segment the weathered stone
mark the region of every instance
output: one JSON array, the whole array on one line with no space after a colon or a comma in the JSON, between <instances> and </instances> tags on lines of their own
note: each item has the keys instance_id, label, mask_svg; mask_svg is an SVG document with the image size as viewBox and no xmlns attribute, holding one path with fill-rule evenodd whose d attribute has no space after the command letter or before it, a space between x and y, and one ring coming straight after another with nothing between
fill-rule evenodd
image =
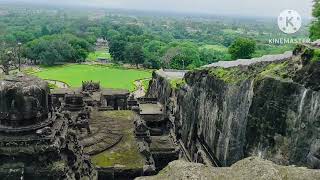
<instances>
[{"instance_id":1,"label":"weathered stone","mask_svg":"<svg viewBox=\"0 0 320 180\"><path fill-rule=\"evenodd\" d=\"M272 58L248 65L237 62L233 65L229 63L228 68L217 67L188 72L185 77L186 84L177 89L173 88L170 83L173 79L156 72L153 77L147 96L159 99L160 103L164 104L164 111L168 117L172 116L174 132L173 133L184 148L191 160L197 161L199 152L204 152L210 161L224 166L228 166L247 156L254 155L259 155L280 164L287 165L293 164L314 167L319 167L317 138L319 140L320 98L317 79L319 68L316 62L311 61L310 57L305 55L305 51L299 50L294 51L294 56L281 56L277 59ZM311 48L305 45L305 49Z\"/></svg>"},{"instance_id":2,"label":"weathered stone","mask_svg":"<svg viewBox=\"0 0 320 180\"><path fill-rule=\"evenodd\" d=\"M215 168L206 166L202 164L192 163L186 162L181 160L172 162L156 176L146 177L140 177L135 180L164 180L162 179L171 180L201 180L205 179L216 180L225 180L229 179L236 180L245 180L249 179L262 180L288 180L286 179L295 180L312 180L320 178L320 172L317 170L312 170L304 168L291 166L283 166L277 165L269 161L265 160L255 157L250 157L236 163L230 167L224 168Z\"/></svg>"},{"instance_id":3,"label":"weathered stone","mask_svg":"<svg viewBox=\"0 0 320 180\"><path fill-rule=\"evenodd\" d=\"M49 101L49 88L47 83L37 78L26 76L22 76L0 81L0 98L1 102L0 133L0 177L8 177L8 179L66 179L70 180L87 179L96 179L96 174L90 162L84 155L76 134L69 127L68 119L65 118L59 113L51 111L51 104Z\"/></svg>"}]
</instances>

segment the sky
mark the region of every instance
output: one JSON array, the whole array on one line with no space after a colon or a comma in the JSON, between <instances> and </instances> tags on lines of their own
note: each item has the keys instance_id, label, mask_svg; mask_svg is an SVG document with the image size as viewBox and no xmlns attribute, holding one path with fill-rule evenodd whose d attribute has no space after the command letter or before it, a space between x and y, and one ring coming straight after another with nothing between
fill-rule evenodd
<instances>
[{"instance_id":1,"label":"sky","mask_svg":"<svg viewBox=\"0 0 320 180\"><path fill-rule=\"evenodd\" d=\"M125 9L138 10L159 11L189 13L201 13L219 15L231 15L256 16L277 17L282 10L290 9L298 11L303 17L311 17L312 7L312 0L0 0L0 2L16 2L18 1L23 2L44 4L49 3L53 4L76 5L94 6L99 7L110 8Z\"/></svg>"}]
</instances>

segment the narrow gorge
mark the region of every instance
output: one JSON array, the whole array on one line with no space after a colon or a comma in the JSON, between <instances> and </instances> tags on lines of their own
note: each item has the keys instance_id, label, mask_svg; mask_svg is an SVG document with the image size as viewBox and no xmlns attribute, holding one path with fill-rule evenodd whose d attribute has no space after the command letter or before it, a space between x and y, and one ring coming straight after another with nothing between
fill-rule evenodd
<instances>
[{"instance_id":1,"label":"narrow gorge","mask_svg":"<svg viewBox=\"0 0 320 180\"><path fill-rule=\"evenodd\" d=\"M147 96L157 98L164 106L165 113L172 123L171 135L181 147L182 151L181 156L193 162L198 162L215 166L230 166L240 160L252 156L258 156L280 165L294 165L320 169L320 80L320 66L319 57L315 57L319 49L319 43L310 44L297 46L293 53L287 53L282 55L268 56L251 60L240 60L233 62L219 63L186 73L161 70L155 72L151 81Z\"/></svg>"}]
</instances>

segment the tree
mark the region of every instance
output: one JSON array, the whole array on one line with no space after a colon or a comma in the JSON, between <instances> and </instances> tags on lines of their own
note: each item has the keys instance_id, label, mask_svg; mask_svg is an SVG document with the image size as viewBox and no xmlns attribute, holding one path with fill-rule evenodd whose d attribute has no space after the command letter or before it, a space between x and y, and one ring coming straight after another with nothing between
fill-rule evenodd
<instances>
[{"instance_id":1,"label":"tree","mask_svg":"<svg viewBox=\"0 0 320 180\"><path fill-rule=\"evenodd\" d=\"M320 39L320 0L315 0L314 6L313 9L313 15L315 18L315 20L314 20L310 29L310 37L313 41L314 40Z\"/></svg>"},{"instance_id":2,"label":"tree","mask_svg":"<svg viewBox=\"0 0 320 180\"><path fill-rule=\"evenodd\" d=\"M197 46L193 43L189 42L173 42L175 43L171 43L165 48L164 49L164 53L162 57L163 62L167 68L170 67L170 68L179 69L190 69L201 66L199 50Z\"/></svg>"},{"instance_id":3,"label":"tree","mask_svg":"<svg viewBox=\"0 0 320 180\"><path fill-rule=\"evenodd\" d=\"M237 38L231 45L229 48L229 52L231 55L233 60L234 59L248 59L252 58L252 56L255 51L256 47L256 43L254 40L245 38Z\"/></svg>"},{"instance_id":4,"label":"tree","mask_svg":"<svg viewBox=\"0 0 320 180\"><path fill-rule=\"evenodd\" d=\"M145 56L145 60L144 65L149 68L157 69L160 68L161 64L160 58L160 54L163 47L165 47L165 45L163 42L155 40L151 40L153 41L148 42L143 45L143 49Z\"/></svg>"},{"instance_id":5,"label":"tree","mask_svg":"<svg viewBox=\"0 0 320 180\"><path fill-rule=\"evenodd\" d=\"M205 47L201 47L199 51L200 51L200 60L203 65L210 64L219 61L227 61L231 59L231 57L227 50L222 47L213 47L207 46L209 47L203 46Z\"/></svg>"},{"instance_id":6,"label":"tree","mask_svg":"<svg viewBox=\"0 0 320 180\"><path fill-rule=\"evenodd\" d=\"M117 37L111 38L109 46L109 51L111 55L114 60L119 62L120 61L124 61L125 59L125 53L124 53L126 46L126 42L125 38L119 36L115 36Z\"/></svg>"},{"instance_id":7,"label":"tree","mask_svg":"<svg viewBox=\"0 0 320 180\"><path fill-rule=\"evenodd\" d=\"M88 53L91 49L89 43L85 40L74 36L69 34L64 34L62 35L57 35L45 36L34 40L26 44L25 49L25 56L30 59L36 64L37 60L39 60L41 64L52 65L56 62L81 62L85 60L88 55Z\"/></svg>"},{"instance_id":8,"label":"tree","mask_svg":"<svg viewBox=\"0 0 320 180\"><path fill-rule=\"evenodd\" d=\"M126 46L125 51L126 57L126 61L132 64L135 64L138 69L140 64L144 63L144 59L145 59L143 50L141 44L137 43L130 43Z\"/></svg>"},{"instance_id":9,"label":"tree","mask_svg":"<svg viewBox=\"0 0 320 180\"><path fill-rule=\"evenodd\" d=\"M11 50L5 42L0 42L0 65L1 63L0 69L6 74L4 75L9 75L10 70L12 67L16 67L15 58L16 60L13 50Z\"/></svg>"}]
</instances>

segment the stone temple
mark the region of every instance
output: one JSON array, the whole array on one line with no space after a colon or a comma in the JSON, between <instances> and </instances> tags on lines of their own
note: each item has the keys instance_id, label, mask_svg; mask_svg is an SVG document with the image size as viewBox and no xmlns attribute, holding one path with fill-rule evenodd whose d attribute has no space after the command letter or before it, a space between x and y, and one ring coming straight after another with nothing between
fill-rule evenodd
<instances>
[{"instance_id":1,"label":"stone temple","mask_svg":"<svg viewBox=\"0 0 320 180\"><path fill-rule=\"evenodd\" d=\"M179 151L176 145L169 136L169 121L164 115L163 108L155 98L136 98L127 90L101 88L99 82L87 81L82 82L82 86L78 88L49 89L48 83L43 80L30 76L20 76L4 77L0 82L0 179L45 179L73 179L77 180L88 179L133 179L140 176L153 174L167 165L170 161L178 159Z\"/></svg>"},{"instance_id":2,"label":"stone temple","mask_svg":"<svg viewBox=\"0 0 320 180\"><path fill-rule=\"evenodd\" d=\"M21 76L22 77L5 78L0 81L0 170L0 175L1 179L15 180L16 179L94 179L97 175L90 161L84 154L81 146L74 130L70 128L70 124L63 114L53 110L52 105L50 101L48 84L40 79L31 77Z\"/></svg>"},{"instance_id":3,"label":"stone temple","mask_svg":"<svg viewBox=\"0 0 320 180\"><path fill-rule=\"evenodd\" d=\"M169 164L155 179L187 179L191 177L198 179L248 179L260 178L255 173L268 175L284 179L320 179L320 171L296 167L286 165L293 165L319 169L320 165L320 142L319 138L320 126L320 84L318 80L320 76L320 61L314 61L313 54L319 50L319 44L308 44L297 47L293 53L267 56L253 60L241 60L216 63L202 69L185 73L171 70L159 70L154 72L146 97L136 98L126 90L103 89L98 82L83 82L82 87L76 88L49 90L47 83L39 79L27 76L9 77L0 80L0 179L72 179L130 180L140 176L156 174ZM254 158L240 160L250 156L259 156L271 161L264 161ZM200 163L193 164L182 162L169 163L177 159ZM172 80L184 78L181 84L173 85ZM212 169L212 167L231 166L230 168ZM228 73L219 73L222 67ZM271 162L278 164L273 166Z\"/></svg>"}]
</instances>

